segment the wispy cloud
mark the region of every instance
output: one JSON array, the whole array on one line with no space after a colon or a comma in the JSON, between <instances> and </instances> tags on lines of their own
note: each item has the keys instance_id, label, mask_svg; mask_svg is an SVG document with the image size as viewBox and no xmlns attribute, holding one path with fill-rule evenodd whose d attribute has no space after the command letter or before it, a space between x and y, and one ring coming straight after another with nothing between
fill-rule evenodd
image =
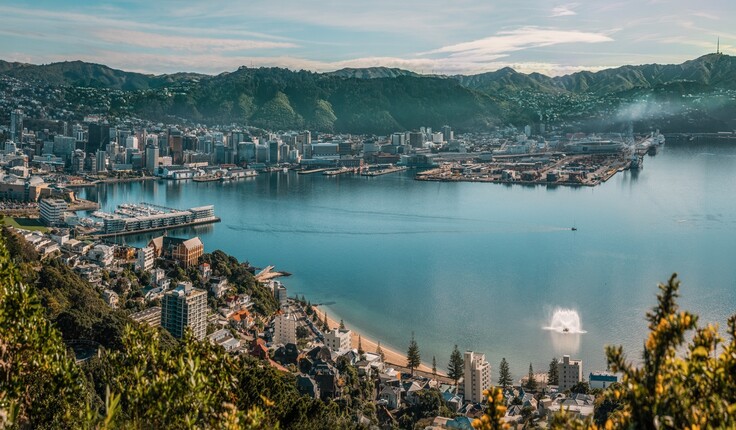
<instances>
[{"instance_id":1,"label":"wispy cloud","mask_svg":"<svg viewBox=\"0 0 736 430\"><path fill-rule=\"evenodd\" d=\"M210 51L219 52L244 51L258 49L270 49L295 48L299 46L289 42L282 42L246 39L218 38L207 38L187 36L168 35L146 32L117 29L98 31L96 37L107 42L128 45L145 48L179 50L197 52L203 52Z\"/></svg>"},{"instance_id":2,"label":"wispy cloud","mask_svg":"<svg viewBox=\"0 0 736 430\"><path fill-rule=\"evenodd\" d=\"M448 54L452 57L464 57L480 59L494 59L503 57L512 52L530 48L534 48L571 43L595 43L610 42L614 41L609 35L602 33L596 33L572 30L562 30L550 28L528 27L524 27L514 30L500 32L496 35L472 41L446 46L423 53L423 55L440 54Z\"/></svg>"},{"instance_id":3,"label":"wispy cloud","mask_svg":"<svg viewBox=\"0 0 736 430\"><path fill-rule=\"evenodd\" d=\"M570 4L558 6L553 8L550 17L558 17L571 16L578 15L574 8L577 4Z\"/></svg>"}]
</instances>

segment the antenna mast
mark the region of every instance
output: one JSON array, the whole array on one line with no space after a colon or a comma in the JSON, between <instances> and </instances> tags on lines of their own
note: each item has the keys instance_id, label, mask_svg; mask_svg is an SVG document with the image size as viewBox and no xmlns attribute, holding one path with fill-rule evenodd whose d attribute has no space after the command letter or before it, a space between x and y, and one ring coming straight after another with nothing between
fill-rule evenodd
<instances>
[{"instance_id":1,"label":"antenna mast","mask_svg":"<svg viewBox=\"0 0 736 430\"><path fill-rule=\"evenodd\" d=\"M717 49L716 54L720 54L720 39L718 36L717 43Z\"/></svg>"}]
</instances>

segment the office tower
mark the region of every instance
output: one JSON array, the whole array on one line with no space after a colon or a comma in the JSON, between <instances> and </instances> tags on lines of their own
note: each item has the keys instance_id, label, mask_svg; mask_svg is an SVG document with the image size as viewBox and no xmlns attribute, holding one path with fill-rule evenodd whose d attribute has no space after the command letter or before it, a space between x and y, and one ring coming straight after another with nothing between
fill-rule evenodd
<instances>
[{"instance_id":1,"label":"office tower","mask_svg":"<svg viewBox=\"0 0 736 430\"><path fill-rule=\"evenodd\" d=\"M16 142L20 142L22 140L23 126L23 111L19 109L14 109L16 110L11 111L10 126L10 139Z\"/></svg>"},{"instance_id":2,"label":"office tower","mask_svg":"<svg viewBox=\"0 0 736 430\"><path fill-rule=\"evenodd\" d=\"M188 326L191 330L194 338L201 340L205 338L207 323L207 294L204 290L193 288L191 284L182 282L174 290L166 292L161 303L161 325L169 331L175 338L182 338Z\"/></svg>"}]
</instances>

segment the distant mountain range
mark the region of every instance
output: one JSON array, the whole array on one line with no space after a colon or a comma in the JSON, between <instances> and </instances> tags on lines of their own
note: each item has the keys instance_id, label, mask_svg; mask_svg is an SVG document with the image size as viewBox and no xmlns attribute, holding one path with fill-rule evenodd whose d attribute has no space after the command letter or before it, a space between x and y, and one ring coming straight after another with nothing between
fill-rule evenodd
<instances>
[{"instance_id":1,"label":"distant mountain range","mask_svg":"<svg viewBox=\"0 0 736 430\"><path fill-rule=\"evenodd\" d=\"M594 72L581 72L559 77L549 77L538 73L524 74L509 68L475 75L431 76L394 68L377 67L356 69L348 68L325 74L276 68L245 68L212 76L193 73L179 73L167 75L152 75L121 71L102 65L76 61L37 65L0 61L0 74L55 86L80 87L121 90L131 93L128 101L136 113L155 119L172 115L207 122L224 122L239 121L271 129L312 128L327 131L368 132L379 133L428 125L434 127L449 124L461 129L473 129L531 118L535 113L513 105L513 98L523 92L552 95L588 95L600 97L615 94L642 94L665 86L682 92L721 89L736 89L736 57L719 54L711 54L677 65L657 65L626 66ZM175 94L166 91L174 87Z\"/></svg>"}]
</instances>

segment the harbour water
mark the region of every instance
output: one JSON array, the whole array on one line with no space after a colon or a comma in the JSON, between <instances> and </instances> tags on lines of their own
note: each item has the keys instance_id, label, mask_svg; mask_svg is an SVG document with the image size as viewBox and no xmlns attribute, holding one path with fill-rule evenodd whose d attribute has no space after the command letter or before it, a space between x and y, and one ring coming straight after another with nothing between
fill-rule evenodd
<instances>
[{"instance_id":1,"label":"harbour water","mask_svg":"<svg viewBox=\"0 0 736 430\"><path fill-rule=\"evenodd\" d=\"M486 353L496 380L499 361L505 356L517 378L526 372L530 361L536 370L545 370L552 357L567 354L584 360L584 373L605 369L604 344L623 344L631 359L636 359L646 336L645 312L655 304L656 284L677 270L682 280L682 307L700 314L702 323L717 322L723 327L728 316L736 312L736 145L702 143L695 145L666 145L656 157L646 157L642 171L621 173L600 187L580 188L413 181L413 171L374 177L354 175L300 175L275 172L229 183L157 182L106 184L82 192L82 197L98 201L105 211L121 203L145 201L183 209L212 203L222 223L171 233L200 235L208 252L219 249L262 268L271 264L294 275L284 280L290 295L303 294L313 302L326 303L330 316L342 318L363 333L403 352L414 330L425 363L436 356L439 367L445 367L453 345ZM556 308L575 309L580 319L579 334L545 330ZM126 237L128 244L144 245L146 236Z\"/></svg>"}]
</instances>

